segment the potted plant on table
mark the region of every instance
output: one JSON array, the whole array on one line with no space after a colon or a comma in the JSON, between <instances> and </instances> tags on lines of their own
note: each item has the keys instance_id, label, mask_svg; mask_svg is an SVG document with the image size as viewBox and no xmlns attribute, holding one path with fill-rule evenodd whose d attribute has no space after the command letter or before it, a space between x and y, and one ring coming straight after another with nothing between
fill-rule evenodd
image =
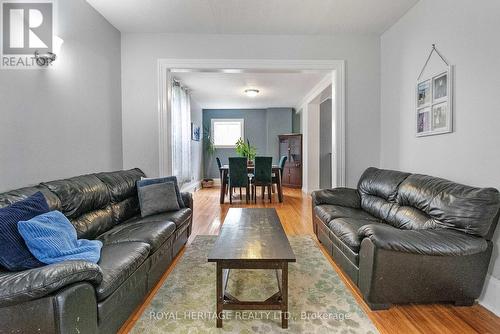
<instances>
[{"instance_id":1,"label":"potted plant on table","mask_svg":"<svg viewBox=\"0 0 500 334\"><path fill-rule=\"evenodd\" d=\"M212 158L216 151L216 147L215 147L213 139L210 132L208 128L205 127L203 131L203 143L205 150L206 156L209 162L207 165L205 172L205 176L209 175L210 168L212 164L213 163ZM214 185L214 179L212 178L205 177L202 181L202 188L212 188Z\"/></svg>"},{"instance_id":2,"label":"potted plant on table","mask_svg":"<svg viewBox=\"0 0 500 334\"><path fill-rule=\"evenodd\" d=\"M248 165L253 165L253 160L254 160L257 153L257 149L253 146L251 146L249 141L248 138L246 144L245 141L241 138L237 141L236 145L235 150L237 154L243 157L246 157L248 161Z\"/></svg>"}]
</instances>

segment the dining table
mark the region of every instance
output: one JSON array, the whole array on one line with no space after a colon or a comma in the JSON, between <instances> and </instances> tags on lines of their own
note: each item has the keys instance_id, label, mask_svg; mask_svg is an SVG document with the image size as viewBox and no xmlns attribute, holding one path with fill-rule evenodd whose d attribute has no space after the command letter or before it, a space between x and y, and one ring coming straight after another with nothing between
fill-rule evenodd
<instances>
[{"instance_id":1,"label":"dining table","mask_svg":"<svg viewBox=\"0 0 500 334\"><path fill-rule=\"evenodd\" d=\"M228 178L229 169L229 165L225 164L220 167L221 180L220 197L220 204L224 204L226 190L228 186L227 182ZM281 170L278 165L272 165L272 171L276 176L277 183L276 184L279 202L282 203L283 201L283 196L281 180ZM248 173L254 173L254 165L247 165Z\"/></svg>"}]
</instances>

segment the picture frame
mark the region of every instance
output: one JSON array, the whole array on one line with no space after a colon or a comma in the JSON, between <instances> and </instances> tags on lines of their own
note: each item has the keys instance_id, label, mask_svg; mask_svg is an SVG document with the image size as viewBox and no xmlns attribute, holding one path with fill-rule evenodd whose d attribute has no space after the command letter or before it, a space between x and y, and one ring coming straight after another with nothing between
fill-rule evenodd
<instances>
[{"instance_id":1,"label":"picture frame","mask_svg":"<svg viewBox=\"0 0 500 334\"><path fill-rule=\"evenodd\" d=\"M417 137L421 137L449 133L453 132L453 66L448 66L446 70L436 73L432 76L417 80L415 92L415 128Z\"/></svg>"},{"instance_id":2,"label":"picture frame","mask_svg":"<svg viewBox=\"0 0 500 334\"><path fill-rule=\"evenodd\" d=\"M417 84L417 108L421 108L430 106L431 100L431 86L432 82L429 78Z\"/></svg>"},{"instance_id":3,"label":"picture frame","mask_svg":"<svg viewBox=\"0 0 500 334\"><path fill-rule=\"evenodd\" d=\"M201 130L200 126L197 125L193 123L191 123L191 137L192 141L196 141L199 142L201 138Z\"/></svg>"}]
</instances>

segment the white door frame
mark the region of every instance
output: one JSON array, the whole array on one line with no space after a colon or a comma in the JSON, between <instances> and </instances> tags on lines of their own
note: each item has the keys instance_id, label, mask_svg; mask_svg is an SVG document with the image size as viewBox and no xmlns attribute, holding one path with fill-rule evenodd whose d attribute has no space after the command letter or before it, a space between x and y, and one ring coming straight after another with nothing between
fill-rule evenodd
<instances>
[{"instance_id":1,"label":"white door frame","mask_svg":"<svg viewBox=\"0 0 500 334\"><path fill-rule=\"evenodd\" d=\"M345 60L280 60L258 59L158 59L158 111L159 137L159 176L171 175L172 168L170 131L171 79L173 69L204 70L326 70L332 71L327 80L332 86L332 142L332 187L345 187L345 91ZM324 84L325 79L319 84ZM307 96L305 102L307 103Z\"/></svg>"}]
</instances>

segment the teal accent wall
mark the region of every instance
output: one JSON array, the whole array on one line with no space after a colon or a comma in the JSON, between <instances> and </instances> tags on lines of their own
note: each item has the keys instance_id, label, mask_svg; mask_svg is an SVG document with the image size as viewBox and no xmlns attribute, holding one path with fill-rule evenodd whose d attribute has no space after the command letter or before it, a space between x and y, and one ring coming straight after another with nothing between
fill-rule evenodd
<instances>
[{"instance_id":1,"label":"teal accent wall","mask_svg":"<svg viewBox=\"0 0 500 334\"><path fill-rule=\"evenodd\" d=\"M244 119L244 130L245 140L249 140L252 146L256 146L258 155L273 156L273 163L279 162L279 147L277 135L285 133L290 133L292 130L292 108L270 108L268 109L203 109L203 129L211 130L211 119ZM218 148L214 156L208 156L204 151L204 177L216 178L220 177L215 158L220 157L222 164L227 164L229 156L237 156L233 148Z\"/></svg>"},{"instance_id":2,"label":"teal accent wall","mask_svg":"<svg viewBox=\"0 0 500 334\"><path fill-rule=\"evenodd\" d=\"M301 133L301 119L300 114L297 110L293 110L292 113L292 132L295 133Z\"/></svg>"},{"instance_id":3,"label":"teal accent wall","mask_svg":"<svg viewBox=\"0 0 500 334\"><path fill-rule=\"evenodd\" d=\"M292 132L292 108L269 108L266 113L267 129L267 154L273 157L273 163L277 164L280 158L279 155L279 142L278 135L283 134L287 134Z\"/></svg>"}]
</instances>

